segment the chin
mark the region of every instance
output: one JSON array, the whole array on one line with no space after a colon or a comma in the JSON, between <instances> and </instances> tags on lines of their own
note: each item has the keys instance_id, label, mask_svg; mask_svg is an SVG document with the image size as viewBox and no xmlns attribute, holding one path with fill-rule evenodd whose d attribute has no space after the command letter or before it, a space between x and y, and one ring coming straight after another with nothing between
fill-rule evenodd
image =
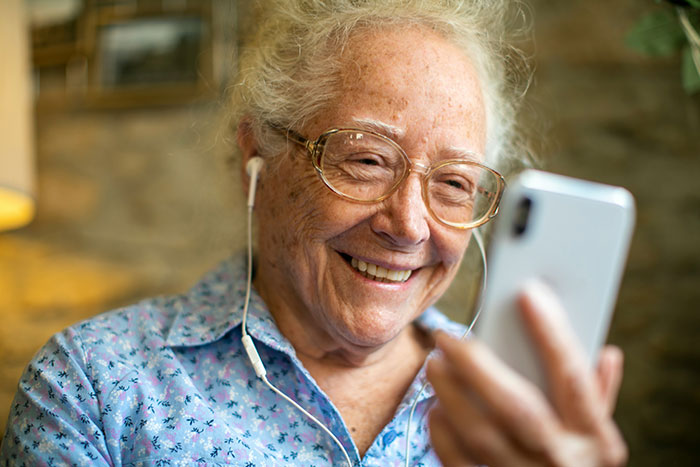
<instances>
[{"instance_id":1,"label":"chin","mask_svg":"<svg viewBox=\"0 0 700 467\"><path fill-rule=\"evenodd\" d=\"M409 325L411 321L405 322L396 322L396 316L392 313L376 311L371 312L369 318L354 322L350 326L346 326L342 334L344 339L354 346L363 349L371 350L385 345L394 339ZM386 319L386 314L390 314L392 319Z\"/></svg>"}]
</instances>

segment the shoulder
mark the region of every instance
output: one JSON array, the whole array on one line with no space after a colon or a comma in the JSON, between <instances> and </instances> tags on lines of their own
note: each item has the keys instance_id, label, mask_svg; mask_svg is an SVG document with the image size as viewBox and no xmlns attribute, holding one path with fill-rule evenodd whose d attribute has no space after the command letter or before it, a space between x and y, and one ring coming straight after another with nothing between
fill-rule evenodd
<instances>
[{"instance_id":1,"label":"shoulder","mask_svg":"<svg viewBox=\"0 0 700 467\"><path fill-rule=\"evenodd\" d=\"M235 299L240 267L235 260L227 260L208 273L193 287L185 293L176 295L150 298L125 307L107 312L76 324L61 333L66 337L79 339L88 360L99 363L107 358L120 360L132 366L142 365L156 353L163 351L167 346L180 344L184 333L191 329L194 334L200 330L192 325L218 323L225 317L231 314L231 302Z\"/></svg>"},{"instance_id":2,"label":"shoulder","mask_svg":"<svg viewBox=\"0 0 700 467\"><path fill-rule=\"evenodd\" d=\"M192 323L205 324L221 321L220 317L230 313L230 307L225 305L230 301L232 283L237 269L234 261L227 260L206 275L186 293L146 299L134 304L107 312L77 323L54 335L29 364L34 366L48 355L52 356L54 361L60 359L84 373L98 389L105 390L109 385L135 371L142 372L167 355L169 346L183 343L183 335L192 330L192 337L200 337L201 331Z\"/></svg>"},{"instance_id":3,"label":"shoulder","mask_svg":"<svg viewBox=\"0 0 700 467\"><path fill-rule=\"evenodd\" d=\"M158 351L157 344L172 318L173 310L160 299L154 299L95 317L72 326L54 335L37 353L29 363L20 379L10 411L6 436L0 451L0 463L4 460L11 463L26 458L28 466L50 464L52 459L66 465L96 465L101 458L109 458L109 449L102 421L114 408L110 395L119 389L122 382L137 372L139 366L146 367L154 352Z\"/></svg>"},{"instance_id":4,"label":"shoulder","mask_svg":"<svg viewBox=\"0 0 700 467\"><path fill-rule=\"evenodd\" d=\"M169 327L177 313L175 304L179 302L178 297L151 299L126 307L105 313L73 325L55 334L37 353L29 363L20 381L20 388L37 394L57 392L70 395L75 387L85 387L88 391L98 395L105 392L111 392L113 383L123 379L135 371L146 368L163 347Z\"/></svg>"},{"instance_id":5,"label":"shoulder","mask_svg":"<svg viewBox=\"0 0 700 467\"><path fill-rule=\"evenodd\" d=\"M104 313L74 325L60 333L68 337L79 338L82 346L86 352L107 352L114 351L118 353L128 352L133 346L147 344L156 345L164 341L171 326L183 304L187 301L185 296L153 298L119 309Z\"/></svg>"}]
</instances>

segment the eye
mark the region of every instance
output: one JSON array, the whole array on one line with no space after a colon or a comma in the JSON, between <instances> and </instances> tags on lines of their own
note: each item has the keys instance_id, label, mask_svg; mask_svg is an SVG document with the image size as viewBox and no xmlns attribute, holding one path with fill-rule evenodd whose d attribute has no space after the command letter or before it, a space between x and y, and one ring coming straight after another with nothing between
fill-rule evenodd
<instances>
[{"instance_id":1,"label":"eye","mask_svg":"<svg viewBox=\"0 0 700 467\"><path fill-rule=\"evenodd\" d=\"M474 183L460 175L452 174L450 175L446 175L439 180L442 185L447 189L457 191L461 193L472 193L474 190Z\"/></svg>"},{"instance_id":2,"label":"eye","mask_svg":"<svg viewBox=\"0 0 700 467\"><path fill-rule=\"evenodd\" d=\"M451 187L458 189L462 189L464 188L463 184L456 180L447 180L443 183L445 183Z\"/></svg>"},{"instance_id":3,"label":"eye","mask_svg":"<svg viewBox=\"0 0 700 467\"><path fill-rule=\"evenodd\" d=\"M349 173L356 175L363 174L366 176L385 176L385 173L391 171L388 161L380 155L368 152L348 154L342 161L339 161L338 166Z\"/></svg>"},{"instance_id":4,"label":"eye","mask_svg":"<svg viewBox=\"0 0 700 467\"><path fill-rule=\"evenodd\" d=\"M449 206L464 206L472 203L476 195L477 185L472 173L464 167L455 164L443 168L439 170L431 176L430 191L431 201L444 207Z\"/></svg>"},{"instance_id":5,"label":"eye","mask_svg":"<svg viewBox=\"0 0 700 467\"><path fill-rule=\"evenodd\" d=\"M348 162L357 163L369 166L376 166L383 165L383 158L377 154L369 153L356 153L348 156Z\"/></svg>"}]
</instances>

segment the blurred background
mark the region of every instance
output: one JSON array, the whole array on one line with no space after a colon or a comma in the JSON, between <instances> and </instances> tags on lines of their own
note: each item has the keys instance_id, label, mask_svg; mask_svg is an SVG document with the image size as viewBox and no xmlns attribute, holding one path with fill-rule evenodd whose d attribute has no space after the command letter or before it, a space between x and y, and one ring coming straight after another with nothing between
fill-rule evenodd
<instances>
[{"instance_id":1,"label":"blurred background","mask_svg":"<svg viewBox=\"0 0 700 467\"><path fill-rule=\"evenodd\" d=\"M24 366L50 335L79 320L148 296L185 291L201 274L240 247L244 223L238 167L227 162L232 150L226 119L225 91L241 37L251 26L251 0L1 0L0 17L2 70L0 85L0 210L0 311L0 436L4 432L9 406ZM700 99L682 51L684 35L663 25L662 17L679 19L671 4L649 0L532 0L535 77L523 116L545 168L555 172L627 187L637 197L637 226L609 340L625 349L626 373L616 417L629 444L632 466L696 465L700 459L700 345ZM648 38L669 47L657 51ZM667 57L642 55L644 49ZM648 36L640 39L640 20Z\"/></svg>"}]
</instances>

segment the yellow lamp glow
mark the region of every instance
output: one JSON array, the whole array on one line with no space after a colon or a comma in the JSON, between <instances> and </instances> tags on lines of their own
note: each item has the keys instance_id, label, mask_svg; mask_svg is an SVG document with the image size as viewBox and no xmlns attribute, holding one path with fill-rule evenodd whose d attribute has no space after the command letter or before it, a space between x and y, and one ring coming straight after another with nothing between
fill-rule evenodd
<instances>
[{"instance_id":1,"label":"yellow lamp glow","mask_svg":"<svg viewBox=\"0 0 700 467\"><path fill-rule=\"evenodd\" d=\"M0 73L0 231L17 228L27 224L32 220L35 211L34 194L34 152L31 85L28 45L29 32L22 0L0 0L0 50L0 62L2 66Z\"/></svg>"},{"instance_id":2,"label":"yellow lamp glow","mask_svg":"<svg viewBox=\"0 0 700 467\"><path fill-rule=\"evenodd\" d=\"M18 192L7 189L0 188L0 231L14 229L26 225L33 219L35 211L35 204L33 199L28 196Z\"/></svg>"}]
</instances>

